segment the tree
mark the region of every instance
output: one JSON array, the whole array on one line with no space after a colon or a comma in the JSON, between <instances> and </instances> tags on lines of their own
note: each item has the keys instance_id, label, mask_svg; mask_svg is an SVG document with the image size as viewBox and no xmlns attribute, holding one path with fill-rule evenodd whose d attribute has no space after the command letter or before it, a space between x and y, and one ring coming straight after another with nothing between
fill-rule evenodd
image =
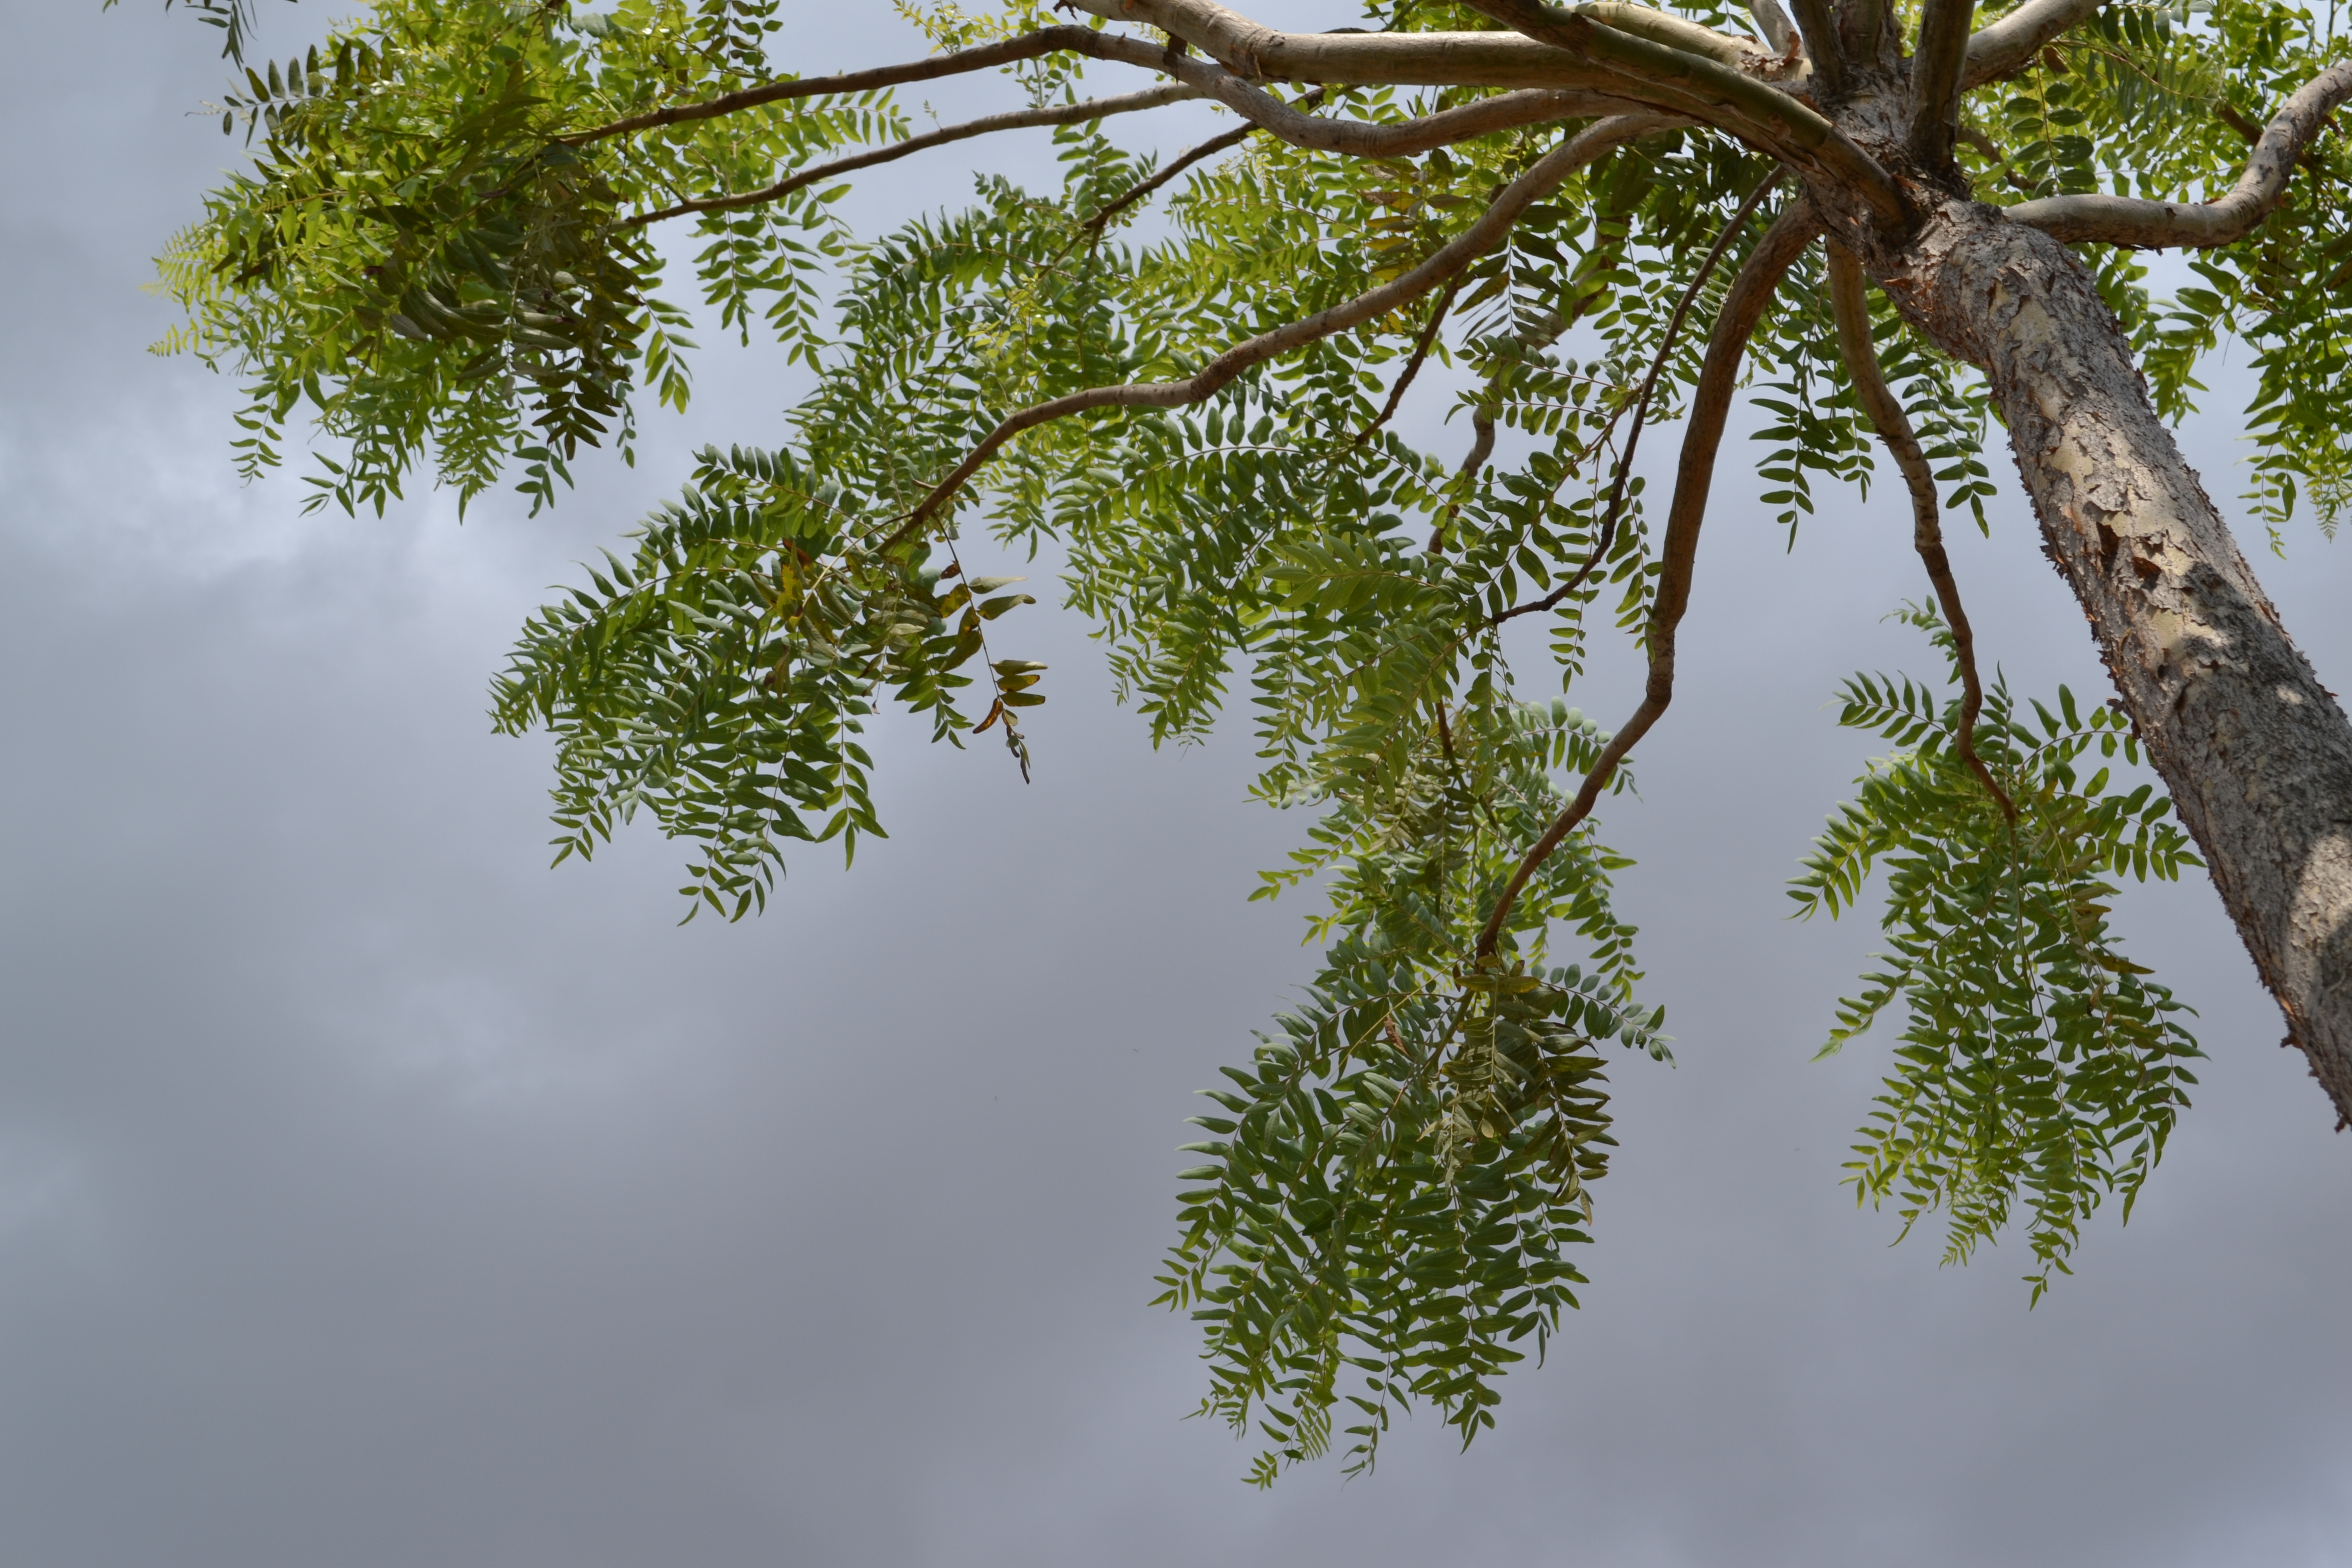
<instances>
[{"instance_id":1,"label":"tree","mask_svg":"<svg viewBox=\"0 0 2352 1568\"><path fill-rule=\"evenodd\" d=\"M2021 1216L2046 1289L2097 1205L2137 1195L2194 1082L2180 1005L2112 939L2114 880L2205 866L2338 1115L2352 1116L2352 728L2291 642L2166 425L2189 412L2200 357L2231 338L2256 349L2252 514L2280 541L2300 501L2331 534L2352 489L2334 388L2347 360L2347 154L2322 132L2352 87L2334 21L2269 1L2029 0L1979 27L1964 0L1754 0L1751 38L1712 0L1670 14L1622 0L1373 0L1362 28L1291 35L1198 0L1010 0L991 15L903 5L938 45L925 60L804 79L774 68L779 0L375 0L319 49L244 72L220 119L260 147L161 263L189 319L165 343L246 378L244 471L272 468L298 410L329 440L308 505L383 509L421 465L467 500L512 469L535 507L552 501L583 446L632 445L635 397L687 403L686 312L664 300L657 225L691 226L697 283L725 330L772 334L815 379L782 446L705 451L682 494L528 626L494 693L498 725L556 737L558 858L587 857L640 808L697 847L688 907L741 919L774 889L785 845L877 834L860 726L887 700L956 746L994 730L1025 773L1044 667L1007 653L1001 617L1032 597L962 569L961 529L1066 552L1069 603L1099 623L1119 685L1163 742L1197 738L1245 680L1271 805L1311 808L1305 843L1258 895L1319 881L1323 969L1201 1123L1162 1299L1204 1323L1213 1411L1268 1439L1253 1478L1343 1445L1362 1466L1402 1403L1433 1402L1468 1441L1492 1421L1501 1371L1559 1330L1608 1145L1603 1043L1664 1052L1593 815L1665 710L1718 447L1740 387L1774 420L1762 475L1793 539L1822 479L1868 487L1883 444L1906 496L1933 602L1903 612L1940 654L1946 682L1856 676L1842 718L1891 741L1791 889L1802 912L1842 913L1884 864L1885 962L1842 1007L1831 1050L1903 1004L1897 1062L1850 1168L1858 1197L1944 1218L1954 1258ZM2110 703L2024 701L1981 676L1941 519L1982 508L1996 425L2116 683ZM983 179L972 205L861 241L832 205L852 174L975 135L1052 127L1065 174L1053 193ZM1611 622L1647 654L1643 695L1615 731L1514 685L1538 627L1567 692ZM1419 451L1391 421L1431 358L1462 367L1466 455ZM917 133L891 89L980 70L1011 75L1013 108ZM1106 122L1206 99L1238 123L1162 164L1119 149ZM1662 526L1631 468L1645 429L1678 418L1683 444ZM2137 251L2189 248L2193 282L2159 297ZM192 0L244 60L248 0ZM1142 90L1081 97L1088 64L1143 73ZM2147 759L2171 794L2115 779Z\"/></svg>"}]
</instances>

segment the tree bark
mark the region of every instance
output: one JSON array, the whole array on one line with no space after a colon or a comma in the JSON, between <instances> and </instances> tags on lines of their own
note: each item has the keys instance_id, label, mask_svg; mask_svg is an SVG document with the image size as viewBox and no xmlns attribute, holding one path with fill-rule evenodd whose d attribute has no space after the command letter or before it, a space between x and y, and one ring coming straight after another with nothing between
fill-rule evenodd
<instances>
[{"instance_id":1,"label":"tree bark","mask_svg":"<svg viewBox=\"0 0 2352 1568\"><path fill-rule=\"evenodd\" d=\"M2082 604L2117 690L2288 1026L2345 1123L2352 1121L2352 724L2289 637L2219 512L2154 409L2120 327L2074 257L2051 237L1969 202L1941 202L1906 245L1868 257L1874 275L1933 342L1985 370L2050 556Z\"/></svg>"}]
</instances>

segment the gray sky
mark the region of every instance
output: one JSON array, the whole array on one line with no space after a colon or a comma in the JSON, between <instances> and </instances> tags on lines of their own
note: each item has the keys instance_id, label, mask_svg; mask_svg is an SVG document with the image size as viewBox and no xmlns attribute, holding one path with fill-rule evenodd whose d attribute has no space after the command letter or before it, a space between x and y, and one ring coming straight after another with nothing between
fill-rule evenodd
<instances>
[{"instance_id":1,"label":"gray sky","mask_svg":"<svg viewBox=\"0 0 2352 1568\"><path fill-rule=\"evenodd\" d=\"M1681 1066L1627 1057L1613 1070L1623 1150L1602 1189L1591 1287L1545 1368L1508 1378L1499 1428L1464 1457L1423 1417L1366 1480L1310 1468L1261 1496L1237 1482L1248 1451L1185 1414L1202 1388L1189 1325L1147 1305L1191 1100L1308 972L1297 905L1243 901L1301 826L1245 802L1246 746L1153 755L1074 620L1044 605L1005 624L1054 667L1026 790L993 751L935 751L902 724L878 734L887 825L852 874L809 854L763 921L675 928L678 852L642 832L589 868L544 868L546 747L488 733L485 683L541 590L675 485L693 444L774 439L790 382L757 355L712 355L692 419L662 418L636 472L597 463L551 519L420 497L384 519L299 518L297 478L240 489L226 467L232 387L140 352L169 319L139 288L150 256L235 149L185 108L223 89L210 35L145 0L20 4L0 102L12 156L0 230L0 1560L26 1568L514 1568L1394 1563L1864 1566L2352 1564L2352 1372L2339 1325L2352 1279L2351 1155L2204 883L2128 897L2134 951L2201 1010L2205 1085L2128 1230L2101 1215L2069 1280L2029 1313L2021 1244L1952 1271L1835 1184L1886 1042L1807 1062L1873 931L1785 921L1782 883L1870 748L1822 707L1848 669L1928 663L1883 613L1922 590L1895 498L1832 504L1785 555L1733 447L1702 564L1678 704L1607 830L1643 862L1622 881ZM2081 621L2013 497L1954 550L1987 646L2022 689L2105 691ZM2300 530L2266 580L2325 678L2352 690L2352 549ZM908 51L881 0L854 0L795 37L797 68L871 64ZM956 199L970 163L939 162L856 198L874 216ZM2189 437L2217 494L2236 489L2226 418ZM1620 658L1578 697L1604 720L1635 694ZM1270 16L1329 27L1348 10L1292 0ZM265 19L289 45L321 18L271 5ZM1043 140L985 154L1009 169L1042 167Z\"/></svg>"}]
</instances>

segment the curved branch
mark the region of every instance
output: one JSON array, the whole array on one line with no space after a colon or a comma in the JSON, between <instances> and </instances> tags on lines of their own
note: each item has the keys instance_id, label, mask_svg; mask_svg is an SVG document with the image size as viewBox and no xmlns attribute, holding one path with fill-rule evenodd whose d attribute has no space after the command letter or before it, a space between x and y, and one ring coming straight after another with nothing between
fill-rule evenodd
<instances>
[{"instance_id":1,"label":"curved branch","mask_svg":"<svg viewBox=\"0 0 2352 1568\"><path fill-rule=\"evenodd\" d=\"M1507 92L1411 120L1390 123L1327 118L1302 113L1218 65L1188 56L1161 58L1156 65L1284 141L1308 149L1367 157L1407 157L1484 134L1549 121L1643 113L1648 106L1631 98L1576 89L1533 89Z\"/></svg>"},{"instance_id":2,"label":"curved branch","mask_svg":"<svg viewBox=\"0 0 2352 1568\"><path fill-rule=\"evenodd\" d=\"M1962 763L1991 795L2007 819L2016 821L2016 806L1977 752L1973 737L1983 700L1971 629L1945 548L1940 525L1940 504L1933 473L1903 407L1885 381L1873 344L1864 275L1853 255L1832 239L1826 246L1831 300L1841 347L1861 405L1895 459L1908 489L1914 510L1914 545L1930 577L1953 638L1963 690L1956 748Z\"/></svg>"},{"instance_id":3,"label":"curved branch","mask_svg":"<svg viewBox=\"0 0 2352 1568\"><path fill-rule=\"evenodd\" d=\"M1403 33L1289 33L1265 26L1208 0L1066 0L1067 7L1117 22L1146 24L1200 48L1245 79L1294 80L1329 85L1397 86L1580 87L1601 91L1623 91L1629 85L1623 73L1587 58L1509 32ZM1139 40L1121 39L1160 55L1159 49ZM1093 38L1110 39L1115 35L1087 33Z\"/></svg>"},{"instance_id":4,"label":"curved branch","mask_svg":"<svg viewBox=\"0 0 2352 1568\"><path fill-rule=\"evenodd\" d=\"M914 62L824 77L768 83L708 100L634 115L555 139L576 147L626 133L725 116L773 102L805 97L851 95L998 67L1059 52L1091 52L1087 46L1101 36L1084 26L1066 26L1044 28L1006 39Z\"/></svg>"},{"instance_id":5,"label":"curved branch","mask_svg":"<svg viewBox=\"0 0 2352 1568\"><path fill-rule=\"evenodd\" d=\"M1630 99L1654 110L1684 114L1745 139L1765 152L1810 164L1857 189L1884 220L1908 224L1909 214L1899 190L1869 156L1806 104L1715 56L1722 44L1731 43L1739 60L1764 68L1777 63L1740 41L1696 28L1706 45L1697 51L1659 39L1682 37L1675 20L1639 5L1562 10L1535 0L1468 0L1472 6L1513 29L1513 33L1317 35L1286 33L1255 23L1209 0L1067 0L1078 9L1116 20L1147 22L1225 62L1237 76L1331 82L1372 80L1394 85L1435 83L1440 58L1457 68L1476 58L1491 72L1507 60L1534 64L1507 44L1536 49L1536 59L1553 62L1554 79ZM1390 68L1375 77L1356 74L1376 61ZM1639 30L1621 30L1597 18L1606 14Z\"/></svg>"},{"instance_id":6,"label":"curved branch","mask_svg":"<svg viewBox=\"0 0 2352 1568\"><path fill-rule=\"evenodd\" d=\"M1507 609L1495 616L1491 624L1499 625L1512 617L1553 609L1587 581L1613 545L1633 462L1654 391L1692 306L1728 246L1740 232L1760 201L1779 182L1782 172L1777 168L1768 173L1728 220L1690 282L1672 315L1639 392L1625 447L1617 463L1603 523L1583 565L1559 588L1541 599Z\"/></svg>"},{"instance_id":7,"label":"curved branch","mask_svg":"<svg viewBox=\"0 0 2352 1568\"><path fill-rule=\"evenodd\" d=\"M1393 416L1429 355L1461 286L1458 279L1445 289L1431 310L1429 319L1380 412L1351 441L1350 447L1362 445Z\"/></svg>"},{"instance_id":8,"label":"curved branch","mask_svg":"<svg viewBox=\"0 0 2352 1568\"><path fill-rule=\"evenodd\" d=\"M833 177L903 158L921 151L997 132L1084 122L1114 115L1147 110L1202 96L1197 87L1178 83L1117 97L1004 113L952 125L894 143L806 167L767 186L750 192L695 199L625 219L620 227L641 226L681 216L734 209L772 202L801 189Z\"/></svg>"},{"instance_id":9,"label":"curved branch","mask_svg":"<svg viewBox=\"0 0 2352 1568\"><path fill-rule=\"evenodd\" d=\"M2095 241L2154 249L2179 247L2209 247L2231 244L2252 230L2284 195L2294 164L2306 145L2324 129L2327 116L2352 96L2352 60L2335 65L2293 94L2263 132L2234 189L2219 202L2205 205L2164 203L2100 195L2063 196L2028 201L2003 209L2010 220L2035 227L2063 241Z\"/></svg>"},{"instance_id":10,"label":"curved branch","mask_svg":"<svg viewBox=\"0 0 2352 1568\"><path fill-rule=\"evenodd\" d=\"M1772 60L1747 39L1716 31L1671 14L1625 0L1586 0L1565 8L1623 32L1738 68L1769 65Z\"/></svg>"},{"instance_id":11,"label":"curved branch","mask_svg":"<svg viewBox=\"0 0 2352 1568\"><path fill-rule=\"evenodd\" d=\"M2096 13L2105 0L2028 0L1969 37L1960 80L1963 91L2023 69L2044 46Z\"/></svg>"},{"instance_id":12,"label":"curved branch","mask_svg":"<svg viewBox=\"0 0 2352 1568\"><path fill-rule=\"evenodd\" d=\"M1205 400L1250 367L1375 318L1450 281L1475 258L1492 247L1528 207L1558 187L1575 171L1613 149L1672 121L1645 115L1621 117L1593 124L1540 159L1503 190L1475 222L1413 269L1340 304L1254 337L1225 351L1190 378L1174 382L1096 386L1029 406L1004 418L914 509L881 545L887 551L920 528L1009 440L1029 429L1071 416L1106 407L1176 407Z\"/></svg>"},{"instance_id":13,"label":"curved branch","mask_svg":"<svg viewBox=\"0 0 2352 1568\"><path fill-rule=\"evenodd\" d=\"M1881 221L1907 229L1914 219L1911 205L1899 186L1871 156L1817 111L1785 92L1716 61L1617 31L1576 13L1559 10L1539 0L1465 0L1473 8L1561 50L1591 54L1640 84L1639 95L1665 105L1672 100L1696 100L1685 111L1790 163L1811 166L1853 191Z\"/></svg>"},{"instance_id":14,"label":"curved branch","mask_svg":"<svg viewBox=\"0 0 2352 1568\"><path fill-rule=\"evenodd\" d=\"M1603 749L1575 797L1520 861L1475 943L1475 955L1479 961L1493 957L1511 907L1537 869L1590 813L1622 759L1662 715L1672 700L1677 629L1688 603L1692 569L1714 468L1745 348L1780 282L1822 226L1809 202L1800 199L1777 219L1737 273L1718 313L1690 408L1664 547L1664 560L1649 626L1650 667L1643 700L1633 716Z\"/></svg>"},{"instance_id":15,"label":"curved branch","mask_svg":"<svg viewBox=\"0 0 2352 1568\"><path fill-rule=\"evenodd\" d=\"M1958 125L1961 89L1975 0L1924 0L1911 76L1912 119L1907 141L1912 156L1929 170L1941 170L1950 160Z\"/></svg>"}]
</instances>

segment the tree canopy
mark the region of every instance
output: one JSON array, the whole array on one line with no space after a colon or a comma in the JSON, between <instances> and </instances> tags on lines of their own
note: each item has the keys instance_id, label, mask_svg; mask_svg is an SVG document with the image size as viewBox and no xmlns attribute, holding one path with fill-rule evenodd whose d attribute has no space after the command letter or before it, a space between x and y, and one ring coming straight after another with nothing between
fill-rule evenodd
<instances>
[{"instance_id":1,"label":"tree canopy","mask_svg":"<svg viewBox=\"0 0 2352 1568\"><path fill-rule=\"evenodd\" d=\"M1847 1169L1858 1198L1941 1226L1948 1258L2021 1226L2040 1297L2105 1200L2128 1210L2195 1083L2182 1004L2121 950L2107 919L2119 883L2209 864L2318 1076L2346 1105L2347 736L2157 421L2192 411L2200 361L2230 342L2254 351L2250 513L2280 549L2299 512L2332 536L2352 494L2341 402L2352 162L2325 122L2352 86L2336 17L2267 0L2032 0L1981 24L1962 0L1687 3L1378 0L1321 34L1280 33L1200 0L1021 0L977 10L900 0L934 54L831 76L795 48L779 0L373 0L297 59L260 57L248 0L194 0L237 67L218 121L254 150L160 261L186 321L164 342L241 379L240 469L257 478L313 436L306 505L380 511L423 475L469 500L505 479L552 504L584 447L632 447L640 411L691 397L690 315L782 345L815 389L763 443L706 450L677 496L528 624L493 693L499 728L555 737L557 858L588 858L638 811L691 847L688 917L761 910L800 847L877 834L863 725L890 705L1032 765L1023 719L1052 689L1018 642L1027 592L962 567L969 531L1066 559L1066 603L1099 627L1119 689L1161 742L1201 738L1239 698L1269 805L1299 808L1303 842L1255 896L1310 885L1322 968L1197 1117L1162 1299L1202 1325L1214 1413L1264 1439L1253 1479L1337 1447L1363 1466L1402 1405L1433 1404L1468 1441L1494 1420L1503 1371L1545 1347L1571 1307L1610 1138L1605 1046L1668 1056L1664 1007L1646 994L1599 816L1667 703L1717 451L1737 395L1768 416L1758 480L1793 542L1815 509L1890 485L1911 510L1926 597L1905 609L1934 675L1856 675L1840 718L1887 742L1790 886L1799 913L1845 913L1883 872L1885 955L1842 1005L1827 1052L1886 1019L1901 1044ZM1993 440L2005 437L2119 681L2114 702L1984 679L1940 529L1985 525ZM837 202L858 174L960 139L1048 129L1061 172L1051 189L983 177L967 205L856 235ZM1003 76L1002 113L923 129L897 89L981 70ZM1233 111L1233 130L1171 156L1128 149L1129 118L1192 99ZM1441 452L1399 434L1401 401L1433 359L1462 382ZM1584 690L1592 640L1622 633L1649 661L1641 700ZM1663 510L1633 468L1644 433L1679 426L1682 450ZM2196 247L2184 285L2158 289L2142 250ZM2245 720L2243 689L2290 710Z\"/></svg>"}]
</instances>

